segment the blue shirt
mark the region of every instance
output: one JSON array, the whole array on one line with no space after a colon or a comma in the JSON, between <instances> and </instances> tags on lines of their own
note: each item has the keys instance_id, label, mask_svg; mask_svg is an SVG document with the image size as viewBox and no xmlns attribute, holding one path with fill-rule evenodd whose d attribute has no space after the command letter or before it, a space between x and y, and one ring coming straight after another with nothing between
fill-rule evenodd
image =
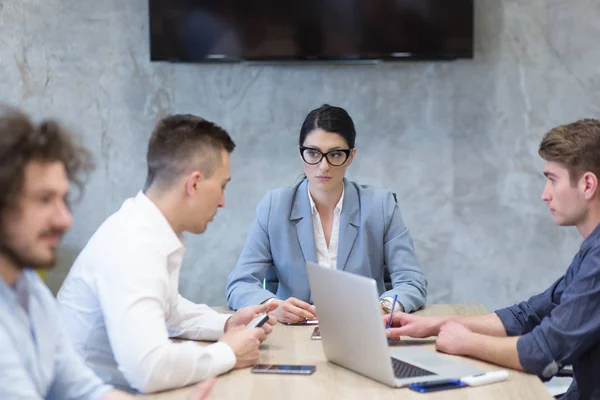
<instances>
[{"instance_id":1,"label":"blue shirt","mask_svg":"<svg viewBox=\"0 0 600 400\"><path fill-rule=\"evenodd\" d=\"M525 371L539 375L543 379L548 379L557 373L564 365L573 365L574 381L563 399L600 399L600 310L600 224L584 241L565 274L544 292L514 306L495 311L505 326L508 336L521 336L516 343L520 361Z\"/></svg>"},{"instance_id":2,"label":"blue shirt","mask_svg":"<svg viewBox=\"0 0 600 400\"><path fill-rule=\"evenodd\" d=\"M21 400L38 399L99 399L113 387L104 384L81 360L60 328L58 309L55 299L35 272L26 270L17 281L13 287L9 286L0 277L0 399L17 399Z\"/></svg>"}]
</instances>

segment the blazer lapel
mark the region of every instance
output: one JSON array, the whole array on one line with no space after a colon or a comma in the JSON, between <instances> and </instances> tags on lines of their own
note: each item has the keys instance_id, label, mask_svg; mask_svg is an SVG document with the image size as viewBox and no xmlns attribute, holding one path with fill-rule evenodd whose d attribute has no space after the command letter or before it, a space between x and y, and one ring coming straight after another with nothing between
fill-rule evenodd
<instances>
[{"instance_id":1,"label":"blazer lapel","mask_svg":"<svg viewBox=\"0 0 600 400\"><path fill-rule=\"evenodd\" d=\"M344 270L350 253L354 245L360 225L360 199L355 185L350 183L344 178L344 199L340 219L337 264L337 269Z\"/></svg>"},{"instance_id":2,"label":"blazer lapel","mask_svg":"<svg viewBox=\"0 0 600 400\"><path fill-rule=\"evenodd\" d=\"M296 230L300 246L304 257L304 261L317 262L316 248L310 203L308 197L307 179L297 185L290 215L290 221L296 221Z\"/></svg>"}]
</instances>

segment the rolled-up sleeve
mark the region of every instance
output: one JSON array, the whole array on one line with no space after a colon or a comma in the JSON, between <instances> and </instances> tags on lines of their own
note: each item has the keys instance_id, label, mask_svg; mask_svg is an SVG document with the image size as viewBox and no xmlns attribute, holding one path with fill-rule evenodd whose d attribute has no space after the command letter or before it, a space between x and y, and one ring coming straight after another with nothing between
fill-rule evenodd
<instances>
[{"instance_id":1,"label":"rolled-up sleeve","mask_svg":"<svg viewBox=\"0 0 600 400\"><path fill-rule=\"evenodd\" d=\"M519 336L530 332L541 323L542 319L549 315L557 305L553 300L554 295L557 288L564 284L564 275L551 285L547 290L542 293L532 297L528 300L506 308L495 311L495 312L501 320L506 330L508 336Z\"/></svg>"},{"instance_id":2,"label":"rolled-up sleeve","mask_svg":"<svg viewBox=\"0 0 600 400\"><path fill-rule=\"evenodd\" d=\"M554 375L562 366L573 364L599 340L600 331L600 249L595 249L588 252L581 261L578 270L573 276L572 281L567 284L562 294L559 304L530 332L520 337L517 343L517 348L521 364L527 372L534 373L544 378L548 378Z\"/></svg>"}]
</instances>

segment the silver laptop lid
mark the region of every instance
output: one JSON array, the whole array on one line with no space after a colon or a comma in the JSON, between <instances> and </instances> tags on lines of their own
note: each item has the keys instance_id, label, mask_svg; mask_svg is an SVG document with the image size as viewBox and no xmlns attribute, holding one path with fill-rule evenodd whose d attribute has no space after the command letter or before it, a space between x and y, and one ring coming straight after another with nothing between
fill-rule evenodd
<instances>
[{"instance_id":1,"label":"silver laptop lid","mask_svg":"<svg viewBox=\"0 0 600 400\"><path fill-rule=\"evenodd\" d=\"M312 263L306 263L312 295L317 311L325 355L328 360L353 371L390 386L402 386L410 383L449 378L458 378L485 372L479 368L424 349L412 347L396 347L390 350L386 337L384 323L378 301L377 283L372 279L347 272L325 268ZM395 378L391 358L392 357L434 374L430 375L405 378Z\"/></svg>"},{"instance_id":2,"label":"silver laptop lid","mask_svg":"<svg viewBox=\"0 0 600 400\"><path fill-rule=\"evenodd\" d=\"M313 300L316 307L325 355L327 359L334 363L390 386L396 386L381 311L377 302L378 292L375 280L346 272L321 267L313 263L307 263L307 269Z\"/></svg>"}]
</instances>

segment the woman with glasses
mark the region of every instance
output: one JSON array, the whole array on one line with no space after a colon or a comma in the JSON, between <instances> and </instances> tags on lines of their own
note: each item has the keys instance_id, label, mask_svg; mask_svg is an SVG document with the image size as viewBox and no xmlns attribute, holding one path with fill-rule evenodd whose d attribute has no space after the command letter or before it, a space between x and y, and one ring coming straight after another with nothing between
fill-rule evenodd
<instances>
[{"instance_id":1,"label":"woman with glasses","mask_svg":"<svg viewBox=\"0 0 600 400\"><path fill-rule=\"evenodd\" d=\"M403 221L393 194L388 191L358 184L344 178L346 170L351 164L356 154L354 124L347 112L342 108L325 105L309 113L302 126L299 138L299 153L306 177L294 187L270 191L257 207L257 214L236 267L228 277L227 288L227 303L233 309L275 300L279 306L275 312L280 322L298 323L315 318L316 310L311 304L311 295L305 262L317 262L321 267L339 269L374 278L378 284L382 312L389 312L396 294L397 298L394 310L411 312L426 304L427 283L414 250L412 239ZM275 294L263 288L263 282L270 268L275 270L279 283ZM389 271L393 289L386 291L384 282L384 269Z\"/></svg>"}]
</instances>

